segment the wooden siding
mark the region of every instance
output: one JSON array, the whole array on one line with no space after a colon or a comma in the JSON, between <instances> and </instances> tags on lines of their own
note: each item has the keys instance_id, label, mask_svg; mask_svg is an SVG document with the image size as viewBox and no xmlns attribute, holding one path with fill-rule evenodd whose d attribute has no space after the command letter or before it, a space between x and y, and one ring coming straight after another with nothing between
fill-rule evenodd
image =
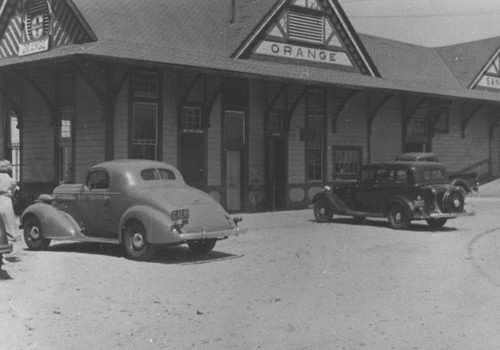
<instances>
[{"instance_id":1,"label":"wooden siding","mask_svg":"<svg viewBox=\"0 0 500 350\"><path fill-rule=\"evenodd\" d=\"M128 140L129 142L128 134L129 112L129 80L124 85L118 97L115 108L114 115L115 119L114 124L114 153L115 159L128 159Z\"/></svg>"},{"instance_id":2,"label":"wooden siding","mask_svg":"<svg viewBox=\"0 0 500 350\"><path fill-rule=\"evenodd\" d=\"M51 125L51 117L46 105L36 92L27 84L24 84L24 89L25 93L24 100L24 107L23 126L21 134L22 150L22 182L50 182L54 181L54 129Z\"/></svg>"},{"instance_id":3,"label":"wooden siding","mask_svg":"<svg viewBox=\"0 0 500 350\"><path fill-rule=\"evenodd\" d=\"M402 112L401 114L402 103L400 98L391 98L379 111L372 124L371 147L371 162L377 162L394 160L396 156L402 152Z\"/></svg>"},{"instance_id":4,"label":"wooden siding","mask_svg":"<svg viewBox=\"0 0 500 350\"><path fill-rule=\"evenodd\" d=\"M210 126L208 130L208 167L207 171L208 175L208 186L221 186L222 167L221 158L221 153L222 149L221 142L221 124L222 114L220 97L219 97L213 107L210 117Z\"/></svg>"},{"instance_id":5,"label":"wooden siding","mask_svg":"<svg viewBox=\"0 0 500 350\"><path fill-rule=\"evenodd\" d=\"M163 142L162 146L163 148L163 160L175 166L179 163L177 158L178 152L178 107L177 103L178 99L175 82L176 80L176 74L172 71L164 71L163 75L164 79L163 86Z\"/></svg>"},{"instance_id":6,"label":"wooden siding","mask_svg":"<svg viewBox=\"0 0 500 350\"><path fill-rule=\"evenodd\" d=\"M77 85L77 101L75 117L75 126L76 130L75 137L75 183L83 182L90 167L105 160L104 149L104 131L103 112L99 102L91 88L79 78Z\"/></svg>"},{"instance_id":7,"label":"wooden siding","mask_svg":"<svg viewBox=\"0 0 500 350\"><path fill-rule=\"evenodd\" d=\"M363 163L367 162L367 122L368 104L367 95L363 93L358 93L346 106L337 120L337 133L328 133L328 143L329 147L334 145L343 146L361 146L363 150ZM332 158L329 154L328 162L332 162Z\"/></svg>"},{"instance_id":8,"label":"wooden siding","mask_svg":"<svg viewBox=\"0 0 500 350\"><path fill-rule=\"evenodd\" d=\"M489 117L487 108L481 109L469 122L465 130L465 138L462 138L461 131L461 115L462 105L459 103L451 109L448 134L436 134L433 140L433 152L437 154L440 160L447 168L449 172L456 172L488 159L489 157L489 138L488 121ZM476 169L480 175L484 175L490 170L483 167Z\"/></svg>"},{"instance_id":9,"label":"wooden siding","mask_svg":"<svg viewBox=\"0 0 500 350\"><path fill-rule=\"evenodd\" d=\"M265 133L265 103L265 83L261 81L259 82L251 81L249 85L249 113L248 117L249 121L248 144L249 151L248 184L252 187L260 187L265 185L267 181L265 164L266 162L265 146L266 142Z\"/></svg>"}]
</instances>

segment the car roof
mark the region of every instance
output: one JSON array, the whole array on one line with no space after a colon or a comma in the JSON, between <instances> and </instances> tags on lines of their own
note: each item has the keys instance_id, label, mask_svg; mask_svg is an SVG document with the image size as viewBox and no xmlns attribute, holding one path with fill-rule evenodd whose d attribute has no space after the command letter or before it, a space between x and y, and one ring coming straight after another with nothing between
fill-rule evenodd
<instances>
[{"instance_id":1,"label":"car roof","mask_svg":"<svg viewBox=\"0 0 500 350\"><path fill-rule=\"evenodd\" d=\"M387 162L383 162L373 163L363 165L363 169L364 168L397 167L404 168L408 168L413 167L411 168L422 167L444 167L442 164L434 162L422 161L391 161Z\"/></svg>"},{"instance_id":2,"label":"car roof","mask_svg":"<svg viewBox=\"0 0 500 350\"><path fill-rule=\"evenodd\" d=\"M436 161L438 160L438 156L436 154L428 152L409 152L407 153L399 154L396 158L396 160L402 160L400 161L409 160L407 161L415 160L415 161L423 159L429 160L427 159L432 159Z\"/></svg>"},{"instance_id":3,"label":"car roof","mask_svg":"<svg viewBox=\"0 0 500 350\"><path fill-rule=\"evenodd\" d=\"M115 160L102 162L97 164L92 167L92 169L99 168L106 168L112 170L124 170L134 168L134 169L155 168L166 168L178 172L177 168L169 164L164 162L151 160L133 159L121 159Z\"/></svg>"}]
</instances>

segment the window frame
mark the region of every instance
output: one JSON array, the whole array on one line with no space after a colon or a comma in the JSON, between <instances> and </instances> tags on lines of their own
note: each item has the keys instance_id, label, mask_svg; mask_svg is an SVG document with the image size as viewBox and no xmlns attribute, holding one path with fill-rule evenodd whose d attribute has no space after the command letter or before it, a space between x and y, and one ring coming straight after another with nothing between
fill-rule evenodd
<instances>
[{"instance_id":1,"label":"window frame","mask_svg":"<svg viewBox=\"0 0 500 350\"><path fill-rule=\"evenodd\" d=\"M332 175L334 180L356 180L358 177L363 164L363 158L362 160L363 152L363 146L337 145L333 145L332 148L332 164L333 168L332 171ZM357 153L358 162L357 165L357 171L353 172L337 172L337 152L353 152ZM347 164L345 161L341 164Z\"/></svg>"}]
</instances>

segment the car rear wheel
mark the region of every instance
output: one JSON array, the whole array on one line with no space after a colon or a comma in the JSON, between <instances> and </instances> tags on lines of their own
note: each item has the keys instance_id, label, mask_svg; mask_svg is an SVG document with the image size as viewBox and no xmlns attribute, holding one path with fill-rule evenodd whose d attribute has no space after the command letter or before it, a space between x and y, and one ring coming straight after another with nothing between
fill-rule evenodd
<instances>
[{"instance_id":1,"label":"car rear wheel","mask_svg":"<svg viewBox=\"0 0 500 350\"><path fill-rule=\"evenodd\" d=\"M197 254L205 254L213 250L217 240L215 239L206 239L208 240L198 241L190 241L187 243L189 248L191 249L191 251Z\"/></svg>"},{"instance_id":2,"label":"car rear wheel","mask_svg":"<svg viewBox=\"0 0 500 350\"><path fill-rule=\"evenodd\" d=\"M446 224L447 220L446 218L442 218L438 219L430 219L426 220L428 224L431 228L438 228L442 227Z\"/></svg>"},{"instance_id":3,"label":"car rear wheel","mask_svg":"<svg viewBox=\"0 0 500 350\"><path fill-rule=\"evenodd\" d=\"M44 250L48 248L50 244L51 240L43 237L43 233L42 228L37 218L31 215L25 222L23 226L23 232L24 240L27 246L31 250Z\"/></svg>"},{"instance_id":4,"label":"car rear wheel","mask_svg":"<svg viewBox=\"0 0 500 350\"><path fill-rule=\"evenodd\" d=\"M148 242L146 232L142 224L138 222L134 222L126 226L124 233L124 238L123 242L126 254L129 258L133 260L144 261L151 259L156 252L157 246Z\"/></svg>"},{"instance_id":5,"label":"car rear wheel","mask_svg":"<svg viewBox=\"0 0 500 350\"><path fill-rule=\"evenodd\" d=\"M411 220L406 210L402 205L398 204L393 204L389 209L388 215L388 219L390 226L394 229L404 230L408 228L411 224Z\"/></svg>"},{"instance_id":6,"label":"car rear wheel","mask_svg":"<svg viewBox=\"0 0 500 350\"><path fill-rule=\"evenodd\" d=\"M321 199L315 203L314 208L314 215L317 222L321 222L322 223L331 221L333 216L333 210L330 204L324 199Z\"/></svg>"}]
</instances>

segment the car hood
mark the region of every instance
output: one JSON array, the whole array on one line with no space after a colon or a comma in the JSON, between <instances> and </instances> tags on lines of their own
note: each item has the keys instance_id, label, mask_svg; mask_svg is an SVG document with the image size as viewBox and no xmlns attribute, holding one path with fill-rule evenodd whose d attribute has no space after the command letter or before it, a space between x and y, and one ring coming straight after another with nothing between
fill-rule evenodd
<instances>
[{"instance_id":1,"label":"car hood","mask_svg":"<svg viewBox=\"0 0 500 350\"><path fill-rule=\"evenodd\" d=\"M224 210L222 206L209 195L197 189L183 186L170 186L160 188L148 189L150 197L160 204L163 209L170 213L175 210L189 209L189 215L188 224L184 225L184 230L188 232L199 232L203 230L209 232L213 231L226 230L235 228L233 221L229 214Z\"/></svg>"}]
</instances>

